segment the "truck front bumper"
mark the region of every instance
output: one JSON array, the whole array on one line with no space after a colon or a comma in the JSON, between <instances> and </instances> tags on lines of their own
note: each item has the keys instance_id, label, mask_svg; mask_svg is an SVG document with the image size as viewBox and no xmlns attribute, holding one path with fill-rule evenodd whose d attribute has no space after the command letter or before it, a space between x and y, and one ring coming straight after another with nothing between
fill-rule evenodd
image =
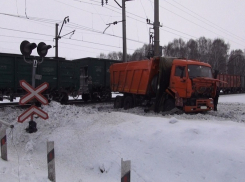
<instances>
[{"instance_id":1,"label":"truck front bumper","mask_svg":"<svg viewBox=\"0 0 245 182\"><path fill-rule=\"evenodd\" d=\"M196 105L192 106L189 106L185 105L183 109L184 111L184 112L188 113L193 112L201 112L206 111L213 110L214 106L213 101L213 99L197 99L196 101Z\"/></svg>"}]
</instances>

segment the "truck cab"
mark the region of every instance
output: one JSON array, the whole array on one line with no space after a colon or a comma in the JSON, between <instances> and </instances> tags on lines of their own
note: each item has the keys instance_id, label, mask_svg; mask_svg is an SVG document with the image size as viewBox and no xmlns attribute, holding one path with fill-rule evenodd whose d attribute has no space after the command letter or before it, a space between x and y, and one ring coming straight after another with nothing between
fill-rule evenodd
<instances>
[{"instance_id":1,"label":"truck cab","mask_svg":"<svg viewBox=\"0 0 245 182\"><path fill-rule=\"evenodd\" d=\"M173 60L171 72L169 87L167 91L170 94L175 98L175 106L182 107L185 112L195 112L211 110L214 108L213 102L213 98L215 97L217 86L216 84L217 80L213 78L211 66L209 64L197 61L188 60L180 59Z\"/></svg>"}]
</instances>

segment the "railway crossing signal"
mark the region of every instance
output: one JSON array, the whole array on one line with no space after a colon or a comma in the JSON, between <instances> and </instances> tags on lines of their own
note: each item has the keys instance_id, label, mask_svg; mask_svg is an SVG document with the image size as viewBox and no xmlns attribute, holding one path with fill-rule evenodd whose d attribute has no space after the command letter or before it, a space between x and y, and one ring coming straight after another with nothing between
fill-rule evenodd
<instances>
[{"instance_id":1,"label":"railway crossing signal","mask_svg":"<svg viewBox=\"0 0 245 182\"><path fill-rule=\"evenodd\" d=\"M26 119L34 114L36 114L40 117L46 120L47 118L48 120L48 114L42 110L37 107L33 105L32 107L31 107L23 113L18 117L18 122L23 123Z\"/></svg>"},{"instance_id":2,"label":"railway crossing signal","mask_svg":"<svg viewBox=\"0 0 245 182\"><path fill-rule=\"evenodd\" d=\"M30 85L24 80L21 80L20 82L20 86L29 93L27 94L20 99L19 104L22 105L23 105L35 98L36 99L40 102L45 105L48 104L48 100L42 95L40 94L48 88L49 84L45 82L36 88L34 88ZM18 122L22 123L29 117L34 115L32 114L36 114L39 116L44 119L48 119L48 114L42 110L37 107L33 105L32 107L27 110L18 117ZM33 120L32 122L34 122Z\"/></svg>"},{"instance_id":3,"label":"railway crossing signal","mask_svg":"<svg viewBox=\"0 0 245 182\"><path fill-rule=\"evenodd\" d=\"M40 102L45 105L48 104L48 100L42 95L41 94L42 92L48 88L49 84L45 82L36 88L34 88L30 85L24 80L21 80L20 82L20 86L28 92L28 94L27 94L20 99L19 104L22 105L26 104L27 103L34 98L35 98Z\"/></svg>"},{"instance_id":4,"label":"railway crossing signal","mask_svg":"<svg viewBox=\"0 0 245 182\"><path fill-rule=\"evenodd\" d=\"M38 44L37 51L40 57L45 57L47 55L48 49L52 48L51 47L51 45L47 45L43 42L41 42Z\"/></svg>"},{"instance_id":5,"label":"railway crossing signal","mask_svg":"<svg viewBox=\"0 0 245 182\"><path fill-rule=\"evenodd\" d=\"M37 46L37 51L40 57L42 58L46 56L48 52L48 49L52 48L51 47L51 45L47 45L43 42L40 42L38 45L38 46L34 43L30 43L30 42L26 40L21 43L20 48L21 53L25 56L30 56L32 52L32 50L36 48Z\"/></svg>"},{"instance_id":6,"label":"railway crossing signal","mask_svg":"<svg viewBox=\"0 0 245 182\"><path fill-rule=\"evenodd\" d=\"M34 43L30 43L30 42L25 40L25 41L22 42L20 46L20 50L23 55L26 56L30 56L32 52L32 50L36 48L38 46Z\"/></svg>"},{"instance_id":7,"label":"railway crossing signal","mask_svg":"<svg viewBox=\"0 0 245 182\"><path fill-rule=\"evenodd\" d=\"M34 43L30 43L29 41L25 40L20 44L20 50L24 57L24 61L29 64L33 64L32 75L32 86L29 85L25 80L21 80L20 82L20 86L29 93L20 99L19 104L23 105L31 100L35 98L36 99L43 104L48 104L48 101L41 93L48 88L49 84L48 83L44 83L39 86L39 87L35 88L35 79L37 79L37 77L41 77L41 75L36 75L36 71L37 65L42 63L44 59L45 56L47 55L48 51L51 47L50 45L47 45L43 42L39 42L38 46ZM48 119L48 114L35 106L36 105L32 105L32 107L27 110L21 115L18 118L18 122L24 122L27 118L31 116L31 120L29 122L29 128L26 128L26 131L30 133L36 132L37 130L35 121L33 121L33 115L36 114L42 118L44 119ZM37 51L41 59L41 61L35 60L37 59L33 59L30 61L26 60L25 57L31 55L33 48L34 50L37 46Z\"/></svg>"}]
</instances>

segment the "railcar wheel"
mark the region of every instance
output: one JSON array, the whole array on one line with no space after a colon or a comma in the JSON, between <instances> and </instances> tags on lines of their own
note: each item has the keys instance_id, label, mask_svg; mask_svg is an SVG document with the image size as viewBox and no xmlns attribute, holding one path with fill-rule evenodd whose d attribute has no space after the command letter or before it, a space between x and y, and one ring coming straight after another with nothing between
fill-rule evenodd
<instances>
[{"instance_id":1,"label":"railcar wheel","mask_svg":"<svg viewBox=\"0 0 245 182\"><path fill-rule=\"evenodd\" d=\"M86 102L88 101L90 97L89 94L82 94L82 99L85 103Z\"/></svg>"},{"instance_id":2,"label":"railcar wheel","mask_svg":"<svg viewBox=\"0 0 245 182\"><path fill-rule=\"evenodd\" d=\"M124 100L124 109L126 110L132 108L133 108L133 98L131 96L127 96Z\"/></svg>"},{"instance_id":3,"label":"railcar wheel","mask_svg":"<svg viewBox=\"0 0 245 182\"><path fill-rule=\"evenodd\" d=\"M78 92L77 91L73 91L75 92L72 92L72 96L74 100L77 100L79 96Z\"/></svg>"},{"instance_id":4,"label":"railcar wheel","mask_svg":"<svg viewBox=\"0 0 245 182\"><path fill-rule=\"evenodd\" d=\"M112 96L110 89L104 89L100 94L102 102L103 101L107 101L111 100Z\"/></svg>"},{"instance_id":5,"label":"railcar wheel","mask_svg":"<svg viewBox=\"0 0 245 182\"><path fill-rule=\"evenodd\" d=\"M116 97L114 101L114 108L122 108L123 106L123 96L116 96Z\"/></svg>"},{"instance_id":6,"label":"railcar wheel","mask_svg":"<svg viewBox=\"0 0 245 182\"><path fill-rule=\"evenodd\" d=\"M67 104L69 99L69 98L67 93L62 93L62 98L61 96L60 103L63 104Z\"/></svg>"}]
</instances>

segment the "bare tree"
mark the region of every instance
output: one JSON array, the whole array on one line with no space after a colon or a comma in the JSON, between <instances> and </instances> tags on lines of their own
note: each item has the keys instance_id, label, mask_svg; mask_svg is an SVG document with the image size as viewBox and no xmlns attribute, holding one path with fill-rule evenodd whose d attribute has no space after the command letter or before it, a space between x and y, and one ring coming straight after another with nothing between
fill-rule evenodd
<instances>
[{"instance_id":1,"label":"bare tree","mask_svg":"<svg viewBox=\"0 0 245 182\"><path fill-rule=\"evenodd\" d=\"M210 51L212 43L213 42L209 39L204 38L206 37L199 37L201 38L197 39L198 48L198 52L199 52L197 60L199 60L203 62L207 62L205 63L209 62L210 56Z\"/></svg>"},{"instance_id":2,"label":"bare tree","mask_svg":"<svg viewBox=\"0 0 245 182\"><path fill-rule=\"evenodd\" d=\"M227 62L227 70L228 74L241 75L245 75L244 70L245 66L245 62L244 53L242 50L238 49L239 50L232 50L230 54L229 58Z\"/></svg>"},{"instance_id":3,"label":"bare tree","mask_svg":"<svg viewBox=\"0 0 245 182\"><path fill-rule=\"evenodd\" d=\"M198 46L197 42L195 40L191 39L187 42L186 46L186 50L187 48L186 53L187 53L186 58L189 59L195 60L196 59L199 57Z\"/></svg>"},{"instance_id":4,"label":"bare tree","mask_svg":"<svg viewBox=\"0 0 245 182\"><path fill-rule=\"evenodd\" d=\"M98 55L97 58L106 59L107 59L107 55L103 54L105 53L100 53L99 57Z\"/></svg>"},{"instance_id":5,"label":"bare tree","mask_svg":"<svg viewBox=\"0 0 245 182\"><path fill-rule=\"evenodd\" d=\"M147 59L148 52L150 49L151 45L147 44L145 44L140 48L136 49L133 54L132 54L130 59L128 60L131 61L143 60Z\"/></svg>"},{"instance_id":6,"label":"bare tree","mask_svg":"<svg viewBox=\"0 0 245 182\"><path fill-rule=\"evenodd\" d=\"M210 53L210 58L209 63L212 67L214 69L219 70L220 73L226 73L226 64L228 57L229 44L227 44L221 39L215 39L212 43Z\"/></svg>"},{"instance_id":7,"label":"bare tree","mask_svg":"<svg viewBox=\"0 0 245 182\"><path fill-rule=\"evenodd\" d=\"M181 39L174 39L173 42L169 42L167 46L165 47L164 54L166 56L174 57L178 57L185 58L186 54L186 44L183 39L179 38Z\"/></svg>"}]
</instances>

